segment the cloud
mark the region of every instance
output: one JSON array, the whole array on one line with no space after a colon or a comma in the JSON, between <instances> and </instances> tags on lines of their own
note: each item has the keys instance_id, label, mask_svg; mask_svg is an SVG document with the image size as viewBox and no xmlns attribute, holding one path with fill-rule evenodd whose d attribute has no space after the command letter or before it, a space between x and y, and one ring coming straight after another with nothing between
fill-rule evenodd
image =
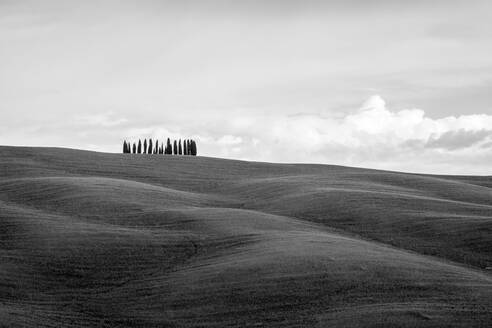
<instances>
[{"instance_id":1,"label":"cloud","mask_svg":"<svg viewBox=\"0 0 492 328\"><path fill-rule=\"evenodd\" d=\"M352 113L341 117L325 116L321 114L303 114L293 115L265 114L258 117L239 115L222 124L215 125L214 129L197 136L206 154L248 159L283 162L312 162L350 165L423 172L492 174L486 163L492 156L491 148L485 146L492 141L492 115L482 114L451 116L435 119L428 117L423 109L404 109L397 111L389 109L384 99L378 95L373 95ZM469 160L473 157L475 163Z\"/></svg>"},{"instance_id":2,"label":"cloud","mask_svg":"<svg viewBox=\"0 0 492 328\"><path fill-rule=\"evenodd\" d=\"M432 136L426 144L427 147L434 148L440 148L448 150L455 150L470 147L479 143L484 144L483 142L489 140L492 135L492 130L467 131L463 129L456 131L448 131L444 133L438 137Z\"/></svg>"},{"instance_id":3,"label":"cloud","mask_svg":"<svg viewBox=\"0 0 492 328\"><path fill-rule=\"evenodd\" d=\"M376 95L369 98L363 105L357 113L348 115L337 123L340 129L347 131L353 142L344 143L346 147L363 146L373 146L386 147L390 145L407 148L412 147L444 148L450 150L460 149L470 147L490 136L492 131L492 116L484 114L476 115L449 116L444 118L434 119L427 117L424 111L420 109L405 109L398 111L392 111L388 109L384 100L380 96Z\"/></svg>"}]
</instances>

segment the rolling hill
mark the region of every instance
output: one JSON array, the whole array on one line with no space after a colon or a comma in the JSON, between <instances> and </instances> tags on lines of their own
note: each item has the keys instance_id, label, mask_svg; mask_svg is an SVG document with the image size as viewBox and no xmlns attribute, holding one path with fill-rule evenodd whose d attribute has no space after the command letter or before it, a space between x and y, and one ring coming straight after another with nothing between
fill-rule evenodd
<instances>
[{"instance_id":1,"label":"rolling hill","mask_svg":"<svg viewBox=\"0 0 492 328\"><path fill-rule=\"evenodd\" d=\"M492 177L422 175L325 165L259 163L187 156L112 154L53 148L0 147L0 326L10 327L390 327L488 327L492 325L492 256Z\"/></svg>"}]
</instances>

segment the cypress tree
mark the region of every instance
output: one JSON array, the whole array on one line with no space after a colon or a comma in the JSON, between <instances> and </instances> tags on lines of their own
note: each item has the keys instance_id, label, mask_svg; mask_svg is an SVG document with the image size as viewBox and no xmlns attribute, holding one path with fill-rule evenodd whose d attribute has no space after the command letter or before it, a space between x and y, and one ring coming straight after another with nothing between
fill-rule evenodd
<instances>
[{"instance_id":1,"label":"cypress tree","mask_svg":"<svg viewBox=\"0 0 492 328\"><path fill-rule=\"evenodd\" d=\"M147 140L145 137L143 145L143 154L146 154L147 150Z\"/></svg>"},{"instance_id":2,"label":"cypress tree","mask_svg":"<svg viewBox=\"0 0 492 328\"><path fill-rule=\"evenodd\" d=\"M195 140L192 139L190 143L191 149L190 153L191 153L192 156L196 156L196 145Z\"/></svg>"},{"instance_id":3,"label":"cypress tree","mask_svg":"<svg viewBox=\"0 0 492 328\"><path fill-rule=\"evenodd\" d=\"M134 141L133 146L133 152L135 155L136 151L136 145Z\"/></svg>"},{"instance_id":4,"label":"cypress tree","mask_svg":"<svg viewBox=\"0 0 492 328\"><path fill-rule=\"evenodd\" d=\"M152 154L153 149L152 140L150 137L148 145L148 149L147 153L150 154Z\"/></svg>"},{"instance_id":5,"label":"cypress tree","mask_svg":"<svg viewBox=\"0 0 492 328\"><path fill-rule=\"evenodd\" d=\"M123 153L126 153L126 141L124 141L123 148Z\"/></svg>"},{"instance_id":6,"label":"cypress tree","mask_svg":"<svg viewBox=\"0 0 492 328\"><path fill-rule=\"evenodd\" d=\"M192 154L191 149L191 140L187 140L187 148L188 152L187 155L191 155Z\"/></svg>"},{"instance_id":7,"label":"cypress tree","mask_svg":"<svg viewBox=\"0 0 492 328\"><path fill-rule=\"evenodd\" d=\"M158 154L159 152L159 144L158 139L156 139L154 151L154 154Z\"/></svg>"},{"instance_id":8,"label":"cypress tree","mask_svg":"<svg viewBox=\"0 0 492 328\"><path fill-rule=\"evenodd\" d=\"M141 150L142 146L141 141L139 138L137 152L139 154L141 154Z\"/></svg>"},{"instance_id":9,"label":"cypress tree","mask_svg":"<svg viewBox=\"0 0 492 328\"><path fill-rule=\"evenodd\" d=\"M187 140L185 140L187 139L183 140L183 155L187 155Z\"/></svg>"},{"instance_id":10,"label":"cypress tree","mask_svg":"<svg viewBox=\"0 0 492 328\"><path fill-rule=\"evenodd\" d=\"M195 156L197 155L197 151L196 144L194 140L192 140L191 143L191 153L194 157Z\"/></svg>"},{"instance_id":11,"label":"cypress tree","mask_svg":"<svg viewBox=\"0 0 492 328\"><path fill-rule=\"evenodd\" d=\"M166 153L167 154L171 155L172 153L172 146L169 138L167 138Z\"/></svg>"},{"instance_id":12,"label":"cypress tree","mask_svg":"<svg viewBox=\"0 0 492 328\"><path fill-rule=\"evenodd\" d=\"M179 139L178 144L178 154L180 155L184 154L182 152L182 146L181 139Z\"/></svg>"},{"instance_id":13,"label":"cypress tree","mask_svg":"<svg viewBox=\"0 0 492 328\"><path fill-rule=\"evenodd\" d=\"M174 140L173 145L173 154L176 155L178 154L178 151L177 142L178 141Z\"/></svg>"}]
</instances>

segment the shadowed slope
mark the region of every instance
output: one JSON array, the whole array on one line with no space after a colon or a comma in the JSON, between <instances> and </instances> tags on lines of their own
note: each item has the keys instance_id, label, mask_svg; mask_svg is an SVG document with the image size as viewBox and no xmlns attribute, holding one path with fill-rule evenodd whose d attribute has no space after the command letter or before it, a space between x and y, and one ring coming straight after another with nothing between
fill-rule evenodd
<instances>
[{"instance_id":1,"label":"shadowed slope","mask_svg":"<svg viewBox=\"0 0 492 328\"><path fill-rule=\"evenodd\" d=\"M448 258L479 266L490 263L491 189L463 178L423 176L330 166L253 163L206 158L105 154L71 150L0 147L0 323L6 326L87 327L95 326L184 327L304 326L309 327L344 326L390 326L411 327L488 326L492 321L492 277L485 271L481 272L441 259ZM375 242L371 239L434 255L428 257Z\"/></svg>"}]
</instances>

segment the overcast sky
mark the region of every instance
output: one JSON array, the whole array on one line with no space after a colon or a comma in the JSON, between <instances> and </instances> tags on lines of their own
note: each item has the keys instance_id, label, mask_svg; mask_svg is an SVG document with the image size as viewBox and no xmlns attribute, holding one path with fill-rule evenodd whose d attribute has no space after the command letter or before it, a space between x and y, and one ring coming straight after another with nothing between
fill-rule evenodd
<instances>
[{"instance_id":1,"label":"overcast sky","mask_svg":"<svg viewBox=\"0 0 492 328\"><path fill-rule=\"evenodd\" d=\"M120 153L122 140L150 137L195 138L200 155L263 161L324 163L429 173L492 174L492 1L432 1L360 0L314 1L304 0L212 1L206 0L184 1L46 1L0 0L0 145L58 146Z\"/></svg>"}]
</instances>

